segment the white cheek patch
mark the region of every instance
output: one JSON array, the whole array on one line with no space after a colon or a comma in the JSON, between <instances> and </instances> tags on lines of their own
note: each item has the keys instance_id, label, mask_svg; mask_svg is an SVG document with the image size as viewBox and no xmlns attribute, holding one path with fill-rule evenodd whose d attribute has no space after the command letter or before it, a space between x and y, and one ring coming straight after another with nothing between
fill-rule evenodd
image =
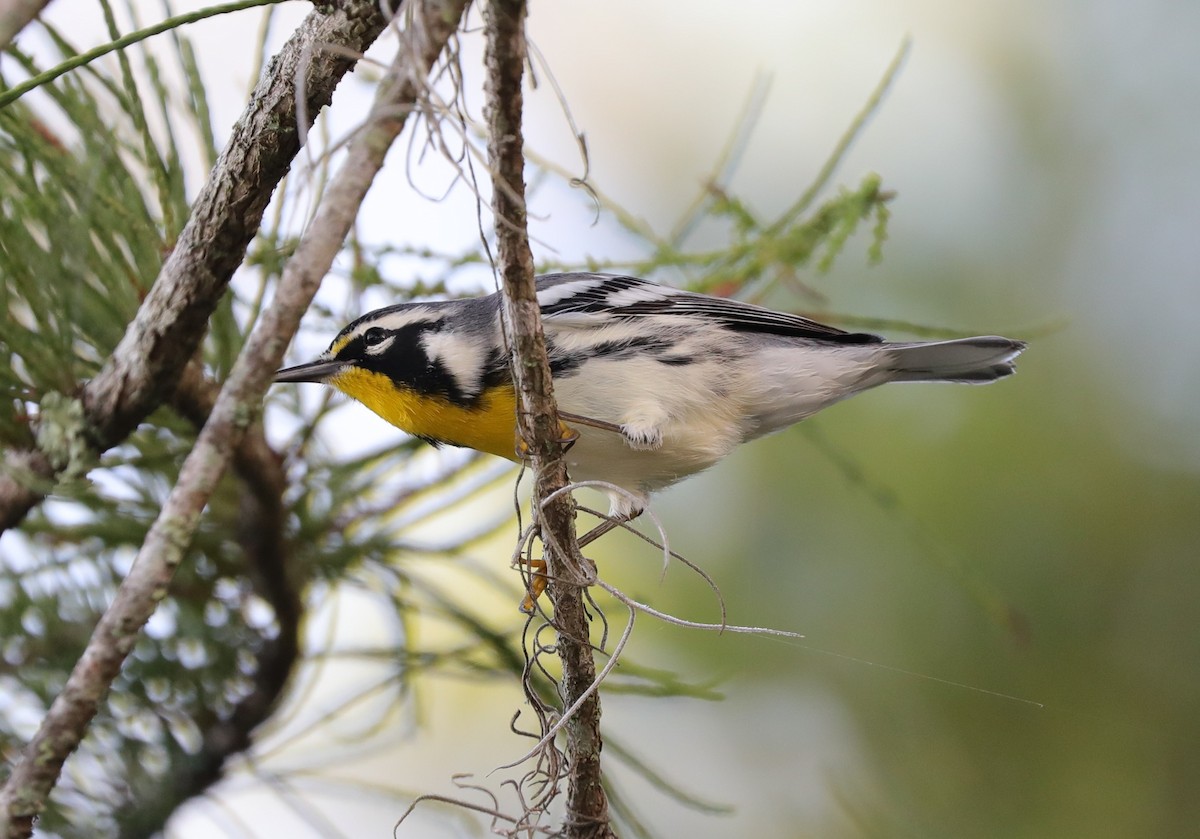
<instances>
[{"instance_id":1,"label":"white cheek patch","mask_svg":"<svg viewBox=\"0 0 1200 839\"><path fill-rule=\"evenodd\" d=\"M482 389L482 381L489 349L479 340L451 332L443 332L427 332L422 335L421 342L430 361L439 363L452 376L460 391L467 397L477 396Z\"/></svg>"}]
</instances>

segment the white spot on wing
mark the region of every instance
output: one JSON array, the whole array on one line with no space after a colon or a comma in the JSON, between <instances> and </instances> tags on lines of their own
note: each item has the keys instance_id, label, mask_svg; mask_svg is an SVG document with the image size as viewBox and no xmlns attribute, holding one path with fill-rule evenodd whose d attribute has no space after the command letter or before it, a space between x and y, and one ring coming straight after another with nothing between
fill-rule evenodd
<instances>
[{"instance_id":1,"label":"white spot on wing","mask_svg":"<svg viewBox=\"0 0 1200 839\"><path fill-rule=\"evenodd\" d=\"M540 307L545 307L559 303L581 293L602 287L605 282L604 278L590 278L581 280L566 282L539 291L536 296Z\"/></svg>"},{"instance_id":2,"label":"white spot on wing","mask_svg":"<svg viewBox=\"0 0 1200 839\"><path fill-rule=\"evenodd\" d=\"M613 308L628 306L638 303L649 302L664 299L670 296L669 290L659 286L644 285L617 291L609 296L607 301Z\"/></svg>"}]
</instances>

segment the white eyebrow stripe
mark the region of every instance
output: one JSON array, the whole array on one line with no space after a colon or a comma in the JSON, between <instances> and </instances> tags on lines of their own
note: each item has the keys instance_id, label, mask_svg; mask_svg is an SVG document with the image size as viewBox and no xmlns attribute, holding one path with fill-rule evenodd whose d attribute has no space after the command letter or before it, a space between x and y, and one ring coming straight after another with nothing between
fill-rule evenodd
<instances>
[{"instance_id":1,"label":"white eyebrow stripe","mask_svg":"<svg viewBox=\"0 0 1200 839\"><path fill-rule=\"evenodd\" d=\"M488 349L482 340L470 335L448 331L429 331L421 335L421 342L430 361L439 363L451 375L463 396L474 397L480 393L488 354Z\"/></svg>"},{"instance_id":2,"label":"white eyebrow stripe","mask_svg":"<svg viewBox=\"0 0 1200 839\"><path fill-rule=\"evenodd\" d=\"M435 308L419 304L409 304L389 313L381 311L370 313L344 329L333 341L328 352L335 355L370 329L378 328L388 332L398 332L407 327L420 324L435 325L446 318L446 313ZM383 351L391 343L385 341L376 348L365 348L368 353L374 355Z\"/></svg>"},{"instance_id":3,"label":"white eyebrow stripe","mask_svg":"<svg viewBox=\"0 0 1200 839\"><path fill-rule=\"evenodd\" d=\"M379 316L363 323L354 331L357 336L368 329L377 327L390 331L394 331L413 324L423 323L434 324L444 319L444 313L425 307L416 306Z\"/></svg>"}]
</instances>

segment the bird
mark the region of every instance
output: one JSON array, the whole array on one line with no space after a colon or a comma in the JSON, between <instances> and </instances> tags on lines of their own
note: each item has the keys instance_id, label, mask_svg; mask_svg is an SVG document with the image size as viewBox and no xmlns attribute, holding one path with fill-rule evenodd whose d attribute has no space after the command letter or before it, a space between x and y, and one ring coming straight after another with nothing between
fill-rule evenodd
<instances>
[{"instance_id":1,"label":"bird","mask_svg":"<svg viewBox=\"0 0 1200 839\"><path fill-rule=\"evenodd\" d=\"M556 401L572 442L564 456L572 480L610 483L610 519L628 522L642 512L652 494L716 464L742 443L782 430L846 398L889 382L937 382L988 383L1011 375L1025 342L995 335L926 342L892 342L870 333L847 331L798 315L619 274L571 272L538 276L536 287ZM517 441L517 405L499 293L480 297L389 305L348 323L316 360L277 371L276 383L319 382L343 392L401 430L433 444L465 447L516 461L523 457Z\"/></svg>"}]
</instances>

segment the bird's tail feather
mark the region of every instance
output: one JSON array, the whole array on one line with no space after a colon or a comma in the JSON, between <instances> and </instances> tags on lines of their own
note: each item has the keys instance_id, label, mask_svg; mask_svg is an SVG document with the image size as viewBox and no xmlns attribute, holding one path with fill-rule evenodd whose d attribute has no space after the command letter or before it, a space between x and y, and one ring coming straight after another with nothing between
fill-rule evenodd
<instances>
[{"instance_id":1,"label":"bird's tail feather","mask_svg":"<svg viewBox=\"0 0 1200 839\"><path fill-rule=\"evenodd\" d=\"M1024 342L996 336L983 336L936 342L906 343L887 344L887 349L891 356L892 381L902 382L935 381L974 383L986 383L1015 373L1014 359L1027 347Z\"/></svg>"}]
</instances>

